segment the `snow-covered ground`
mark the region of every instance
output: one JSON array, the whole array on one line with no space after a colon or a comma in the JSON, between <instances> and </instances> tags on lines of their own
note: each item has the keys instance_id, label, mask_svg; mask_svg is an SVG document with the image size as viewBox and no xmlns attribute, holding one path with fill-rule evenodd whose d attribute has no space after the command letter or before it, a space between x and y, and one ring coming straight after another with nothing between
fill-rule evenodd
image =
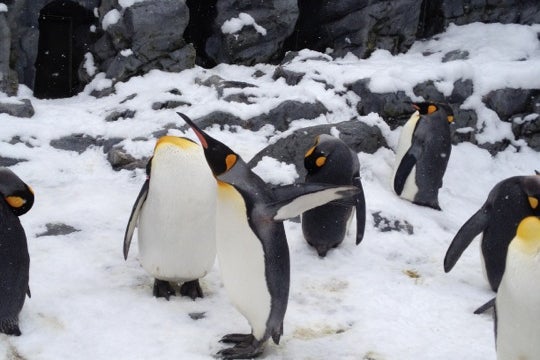
<instances>
[{"instance_id":1,"label":"snow-covered ground","mask_svg":"<svg viewBox=\"0 0 540 360\"><path fill-rule=\"evenodd\" d=\"M181 111L194 118L219 110L230 112L244 120L268 111L284 100L321 101L331 112L323 117L292 122L291 130L311 125L339 122L357 116L354 105L361 100L351 92L344 93L346 83L370 76L373 91L404 90L411 95L414 84L431 78L444 93L451 91L453 82L461 77L474 80L474 93L463 106L477 110L484 133L479 140L496 140L510 136L510 124L498 122L495 113L485 107L480 98L491 90L506 87L540 88L540 26L470 24L466 26L452 26L436 40L416 43L407 54L393 56L385 51L376 51L370 59L360 60L351 56L334 61L308 60L289 67L300 66L308 73L297 86L287 86L283 79L271 80L275 66L259 65L252 67L221 65L209 70L197 68L174 74L155 71L116 86L116 94L98 100L88 94L108 81L99 77L82 93L70 99L36 100L27 88L21 87L19 97L30 97L37 113L28 120L0 114L0 155L7 157L28 159L11 168L36 191L35 207L21 219L27 234L31 259L30 280L31 294L20 315L21 337L0 336L0 359L210 359L222 346L217 340L226 333L250 331L247 322L228 302L216 267L201 281L206 297L195 301L187 298L155 299L151 294L152 280L138 264L136 238L127 261L122 256L123 235L132 205L145 177L142 170L113 172L101 148L90 148L81 154L52 148L49 141L73 133L125 138L122 144L133 156L150 156L156 139L140 140L169 123L184 124L174 111ZM453 147L440 196L441 212L411 204L395 196L389 185L400 128L391 131L375 113L358 120L379 125L392 149L382 148L374 154L359 153L368 213L364 241L356 247L352 230L342 245L322 260L304 241L299 223L286 222L291 258L291 289L280 346L269 343L263 356L268 359L449 360L462 359L483 360L495 358L492 315L473 315L473 310L493 296L481 272L477 241L466 251L452 272L445 275L442 264L448 245L461 225L481 206L493 184L510 176L531 174L540 167L540 156L519 141L495 156L466 142ZM257 131L208 129L209 133L236 150L246 161L271 142L284 135L268 125ZM228 80L249 82L258 86L242 90L254 100L254 104L229 103L218 98L216 90L199 84L213 74ZM412 235L400 231L382 232L375 227L371 213L380 211L388 218L410 223L415 228ZM46 231L46 223L64 223L81 230L64 236L35 236ZM151 110L152 102L171 100L185 100L193 104L173 110ZM294 168L279 165L272 172L273 179L288 182L294 177ZM134 118L108 122L103 119L114 110L137 110ZM442 63L443 54L457 49L470 51L469 59ZM13 144L8 142L17 135L24 142ZM190 315L202 313L204 317L195 321ZM335 87L326 89L321 79ZM179 130L170 130L173 135L183 135ZM182 95L168 92L176 87ZM132 93L138 96L122 103ZM306 58L315 54L304 50ZM185 135L195 139L191 130ZM257 70L264 76L252 76Z\"/></svg>"}]
</instances>

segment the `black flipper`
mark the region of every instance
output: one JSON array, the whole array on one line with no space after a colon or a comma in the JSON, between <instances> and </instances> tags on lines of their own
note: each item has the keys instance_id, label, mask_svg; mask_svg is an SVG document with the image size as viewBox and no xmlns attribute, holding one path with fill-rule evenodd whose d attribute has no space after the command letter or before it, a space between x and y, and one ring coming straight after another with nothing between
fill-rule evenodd
<instances>
[{"instance_id":1,"label":"black flipper","mask_svg":"<svg viewBox=\"0 0 540 360\"><path fill-rule=\"evenodd\" d=\"M363 189L359 175L354 177L353 181L353 185L357 187L360 190L356 196L355 206L356 208L356 226L357 230L356 239L356 246L362 241L364 234L365 230L366 214L366 209L365 198L364 194Z\"/></svg>"},{"instance_id":2,"label":"black flipper","mask_svg":"<svg viewBox=\"0 0 540 360\"><path fill-rule=\"evenodd\" d=\"M483 313L491 308L495 308L496 298L492 298L491 300L482 305L474 311L474 314L478 315Z\"/></svg>"},{"instance_id":3,"label":"black flipper","mask_svg":"<svg viewBox=\"0 0 540 360\"><path fill-rule=\"evenodd\" d=\"M29 298L31 298L31 293L30 288L28 285L27 292L26 293Z\"/></svg>"},{"instance_id":4,"label":"black flipper","mask_svg":"<svg viewBox=\"0 0 540 360\"><path fill-rule=\"evenodd\" d=\"M127 259L128 254L133 234L137 224L141 209L147 197L149 188L149 183L150 181L148 177L143 185L133 206L132 210L125 233L124 239L123 250L124 258Z\"/></svg>"},{"instance_id":5,"label":"black flipper","mask_svg":"<svg viewBox=\"0 0 540 360\"><path fill-rule=\"evenodd\" d=\"M400 163L396 171L394 179L394 190L397 195L401 195L406 181L414 166L416 165L417 159L411 152L410 148L409 151L405 154Z\"/></svg>"},{"instance_id":6,"label":"black flipper","mask_svg":"<svg viewBox=\"0 0 540 360\"><path fill-rule=\"evenodd\" d=\"M352 197L362 190L354 186L342 186L314 183L301 183L299 184L288 185L273 189L277 199L276 201L265 206L266 215L276 221L280 221L295 217L310 209L320 206L335 200Z\"/></svg>"},{"instance_id":7,"label":"black flipper","mask_svg":"<svg viewBox=\"0 0 540 360\"><path fill-rule=\"evenodd\" d=\"M449 272L454 266L464 251L476 236L482 232L487 225L489 217L487 212L483 207L473 215L460 229L452 241L446 253L444 261L444 268L445 272Z\"/></svg>"}]
</instances>

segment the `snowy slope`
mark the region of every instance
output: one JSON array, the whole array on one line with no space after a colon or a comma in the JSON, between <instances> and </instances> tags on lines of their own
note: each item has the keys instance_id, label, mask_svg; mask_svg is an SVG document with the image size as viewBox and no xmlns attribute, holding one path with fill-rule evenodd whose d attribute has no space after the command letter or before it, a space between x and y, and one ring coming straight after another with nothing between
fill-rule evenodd
<instances>
[{"instance_id":1,"label":"snowy slope","mask_svg":"<svg viewBox=\"0 0 540 360\"><path fill-rule=\"evenodd\" d=\"M498 121L495 114L481 103L481 97L489 91L504 87L540 88L540 48L537 34L540 26L470 24L464 27L452 26L436 40L415 44L407 54L393 56L384 51L376 51L370 59L360 60L351 56L330 62L308 61L301 63L308 75L297 86L287 86L283 80L272 81L273 65L249 67L221 65L209 70L197 68L174 74L155 71L116 86L116 94L98 100L88 94L107 80L95 80L83 93L69 99L43 100L32 98L29 89L21 88L19 97L30 97L37 113L28 120L0 114L0 155L7 157L29 159L11 168L36 191L35 207L21 219L26 230L31 258L30 283L32 298L27 300L20 316L21 337L0 336L0 359L210 359L221 347L217 340L226 333L250 331L246 321L228 302L216 268L201 281L206 297L195 301L177 296L168 301L151 297L152 281L137 261L136 238L127 261L122 256L123 235L131 207L144 180L143 170L113 172L101 148L90 148L81 154L51 148L50 141L73 133L125 138L121 145L138 158L150 156L156 139L140 140L171 122L184 125L174 110L151 110L151 103L175 98L193 104L176 109L196 118L216 110L231 112L244 120L268 111L284 100L321 101L331 112L326 116L293 122L290 130L318 124L339 122L357 116L354 105L360 100L354 93L336 95L345 89L344 83L371 76L373 91L403 90L412 95L412 86L427 79L436 79L446 93L461 76L474 79L474 93L463 106L477 110L484 129L483 140L496 140L510 136L509 125ZM483 360L495 358L491 314L473 315L473 310L493 296L481 272L477 240L464 254L450 275L444 273L442 263L447 247L460 226L481 206L493 184L510 176L531 174L540 167L540 155L515 140L512 146L492 158L488 152L465 142L453 147L440 198L442 212L414 205L396 197L389 185L394 158L393 150L384 148L373 154L359 153L368 214L364 241L356 247L352 230L342 245L322 259L304 242L299 223L286 222L292 263L290 298L280 346L269 343L263 356L268 359L370 359L374 360L461 359ZM237 151L247 160L281 135L269 125L256 132L246 130L228 131L213 127L207 131ZM243 89L256 100L255 104L230 103L217 98L216 90L199 84L213 74L229 80L247 81L259 87ZM375 227L371 214L380 210L385 217L412 224L415 233L381 231ZM375 113L359 119L370 124L379 124L392 149L396 146L400 128L391 131ZM81 231L61 236L35 236L46 231L46 223L65 223ZM130 108L137 111L134 118L105 123L104 118L114 110ZM294 177L294 168L279 165L272 173L273 181L291 182ZM469 50L470 59L441 63L444 53L458 49ZM8 142L17 135L23 142L12 145ZM195 321L189 315L204 313L204 318ZM173 95L168 91L177 87L183 95ZM328 90L318 79L335 86ZM257 69L265 75L254 78ZM183 135L177 130L170 130L173 135ZM122 103L131 94L138 96Z\"/></svg>"}]
</instances>

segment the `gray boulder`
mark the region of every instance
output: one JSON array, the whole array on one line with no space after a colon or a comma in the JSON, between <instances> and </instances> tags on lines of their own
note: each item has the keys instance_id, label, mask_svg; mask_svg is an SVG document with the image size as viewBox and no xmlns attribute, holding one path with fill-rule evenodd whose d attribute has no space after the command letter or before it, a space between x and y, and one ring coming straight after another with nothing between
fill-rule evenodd
<instances>
[{"instance_id":1,"label":"gray boulder","mask_svg":"<svg viewBox=\"0 0 540 360\"><path fill-rule=\"evenodd\" d=\"M212 33L205 45L206 54L217 63L232 63L246 65L252 65L258 63L278 61L282 56L284 52L282 48L286 38L292 34L298 17L298 6L296 1L288 0L251 1L242 0L218 0L216 4L217 15L215 19ZM233 25L236 20L238 27L231 26L227 31L227 25ZM254 23L248 24L253 19Z\"/></svg>"},{"instance_id":2,"label":"gray boulder","mask_svg":"<svg viewBox=\"0 0 540 360\"><path fill-rule=\"evenodd\" d=\"M0 113L5 113L12 116L24 118L29 118L33 116L35 112L33 107L29 99L23 99L18 102L0 102Z\"/></svg>"}]
</instances>

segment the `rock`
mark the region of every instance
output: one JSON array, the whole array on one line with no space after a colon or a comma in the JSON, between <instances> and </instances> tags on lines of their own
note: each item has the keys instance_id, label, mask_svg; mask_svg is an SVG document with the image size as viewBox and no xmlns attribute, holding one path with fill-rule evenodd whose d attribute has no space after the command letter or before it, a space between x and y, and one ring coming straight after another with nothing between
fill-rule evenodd
<instances>
[{"instance_id":1,"label":"rock","mask_svg":"<svg viewBox=\"0 0 540 360\"><path fill-rule=\"evenodd\" d=\"M16 102L4 102L0 101L0 113L5 113L12 116L24 118L29 118L33 116L35 112L33 107L29 99L23 99Z\"/></svg>"},{"instance_id":2,"label":"rock","mask_svg":"<svg viewBox=\"0 0 540 360\"><path fill-rule=\"evenodd\" d=\"M426 101L443 102L447 102L444 96L436 87L432 80L428 80L428 81L418 84L413 87L413 92L416 96L420 96Z\"/></svg>"},{"instance_id":3,"label":"rock","mask_svg":"<svg viewBox=\"0 0 540 360\"><path fill-rule=\"evenodd\" d=\"M469 58L469 52L465 50L466 51L458 50L453 50L447 53L446 53L442 59L443 64L444 63L459 60L465 60Z\"/></svg>"},{"instance_id":4,"label":"rock","mask_svg":"<svg viewBox=\"0 0 540 360\"><path fill-rule=\"evenodd\" d=\"M120 119L120 118L127 119L133 118L135 116L136 112L137 111L133 110L125 109L127 110L119 111L114 111L108 115L105 119L105 121L110 122L116 121Z\"/></svg>"},{"instance_id":5,"label":"rock","mask_svg":"<svg viewBox=\"0 0 540 360\"><path fill-rule=\"evenodd\" d=\"M80 133L78 134L73 134L56 139L50 140L50 146L60 150L70 151L74 151L80 154L87 150L90 146L103 147L104 152L107 152L113 146L123 140L120 138L108 138L108 139L100 137L96 138L85 134Z\"/></svg>"},{"instance_id":6,"label":"rock","mask_svg":"<svg viewBox=\"0 0 540 360\"><path fill-rule=\"evenodd\" d=\"M8 157L0 156L0 166L5 167L9 167L18 164L18 163L28 161L27 159L12 158Z\"/></svg>"},{"instance_id":7,"label":"rock","mask_svg":"<svg viewBox=\"0 0 540 360\"><path fill-rule=\"evenodd\" d=\"M334 124L319 125L296 130L290 135L271 144L254 156L248 163L251 168L255 167L264 156L269 156L281 162L289 163L295 165L299 175L298 182L305 177L306 172L303 165L305 151L307 151L314 143L316 136L323 134L330 134L334 128L340 133L339 137L355 152L360 152L373 153L379 148L383 146L387 147L387 144L379 128L375 126L370 126L360 121L355 119Z\"/></svg>"},{"instance_id":8,"label":"rock","mask_svg":"<svg viewBox=\"0 0 540 360\"><path fill-rule=\"evenodd\" d=\"M455 105L452 106L454 114L454 121L450 127L452 144L456 145L457 144L463 142L469 142L475 144L477 143L475 135L476 135L477 131L476 129L477 117L476 113L472 110L464 110Z\"/></svg>"},{"instance_id":9,"label":"rock","mask_svg":"<svg viewBox=\"0 0 540 360\"><path fill-rule=\"evenodd\" d=\"M403 125L414 111L411 105L412 101L403 91L399 91L392 93L373 93L369 88L369 83L370 79L360 79L347 87L359 96L360 100L357 106L357 110L360 115L367 115L373 112L378 113L387 123L392 130L399 126Z\"/></svg>"},{"instance_id":10,"label":"rock","mask_svg":"<svg viewBox=\"0 0 540 360\"><path fill-rule=\"evenodd\" d=\"M197 83L204 86L211 87L215 88L218 94L218 98L223 98L224 96L225 90L233 88L234 89L256 88L256 85L245 82L226 80L221 77L217 75L213 75L208 78L202 81L198 79Z\"/></svg>"},{"instance_id":11,"label":"rock","mask_svg":"<svg viewBox=\"0 0 540 360\"><path fill-rule=\"evenodd\" d=\"M72 233L82 231L71 226L66 224L60 223L48 223L44 226L46 226L46 231L35 235L37 236L35 237L54 236L63 235L67 235Z\"/></svg>"},{"instance_id":12,"label":"rock","mask_svg":"<svg viewBox=\"0 0 540 360\"><path fill-rule=\"evenodd\" d=\"M457 104L462 104L466 99L472 95L473 91L473 83L471 79L459 79L454 82L452 92L449 98L447 99L448 103Z\"/></svg>"},{"instance_id":13,"label":"rock","mask_svg":"<svg viewBox=\"0 0 540 360\"><path fill-rule=\"evenodd\" d=\"M389 218L384 214L380 211L372 213L375 228L377 228L382 232L396 231L400 232L404 232L410 235L414 234L414 228L410 223L405 220L400 220L393 218Z\"/></svg>"},{"instance_id":14,"label":"rock","mask_svg":"<svg viewBox=\"0 0 540 360\"><path fill-rule=\"evenodd\" d=\"M191 103L185 101L177 100L167 100L169 101L161 102L156 102L151 105L152 109L155 110L170 109L174 109L181 106L191 106Z\"/></svg>"},{"instance_id":15,"label":"rock","mask_svg":"<svg viewBox=\"0 0 540 360\"><path fill-rule=\"evenodd\" d=\"M218 0L216 4L216 15L212 32L206 43L205 49L208 56L216 63L231 63L243 65L252 65L266 62L279 61L284 52L282 47L287 37L292 34L298 17L298 6L296 1L284 0L270 0L263 2L256 2L241 0Z\"/></svg>"},{"instance_id":16,"label":"rock","mask_svg":"<svg viewBox=\"0 0 540 360\"><path fill-rule=\"evenodd\" d=\"M533 91L528 89L524 89L504 88L504 89L495 90L490 92L484 96L483 100L487 107L495 111L502 121L510 121L510 117L513 115L527 112L530 98L533 94Z\"/></svg>"},{"instance_id":17,"label":"rock","mask_svg":"<svg viewBox=\"0 0 540 360\"><path fill-rule=\"evenodd\" d=\"M255 132L267 124L273 125L277 131L284 131L288 129L291 122L300 119L313 119L329 112L323 104L318 101L311 103L305 103L294 100L287 100L265 114L252 118L247 121L247 127Z\"/></svg>"},{"instance_id":18,"label":"rock","mask_svg":"<svg viewBox=\"0 0 540 360\"><path fill-rule=\"evenodd\" d=\"M512 130L514 134L517 139L522 139L527 142L528 146L537 151L540 151L540 114L536 113L523 117L519 116L512 119Z\"/></svg>"},{"instance_id":19,"label":"rock","mask_svg":"<svg viewBox=\"0 0 540 360\"><path fill-rule=\"evenodd\" d=\"M113 147L107 154L107 159L112 166L113 170L118 171L123 169L128 170L133 170L137 168L145 168L149 158L140 159L136 159L131 155L125 151L122 147Z\"/></svg>"}]
</instances>

